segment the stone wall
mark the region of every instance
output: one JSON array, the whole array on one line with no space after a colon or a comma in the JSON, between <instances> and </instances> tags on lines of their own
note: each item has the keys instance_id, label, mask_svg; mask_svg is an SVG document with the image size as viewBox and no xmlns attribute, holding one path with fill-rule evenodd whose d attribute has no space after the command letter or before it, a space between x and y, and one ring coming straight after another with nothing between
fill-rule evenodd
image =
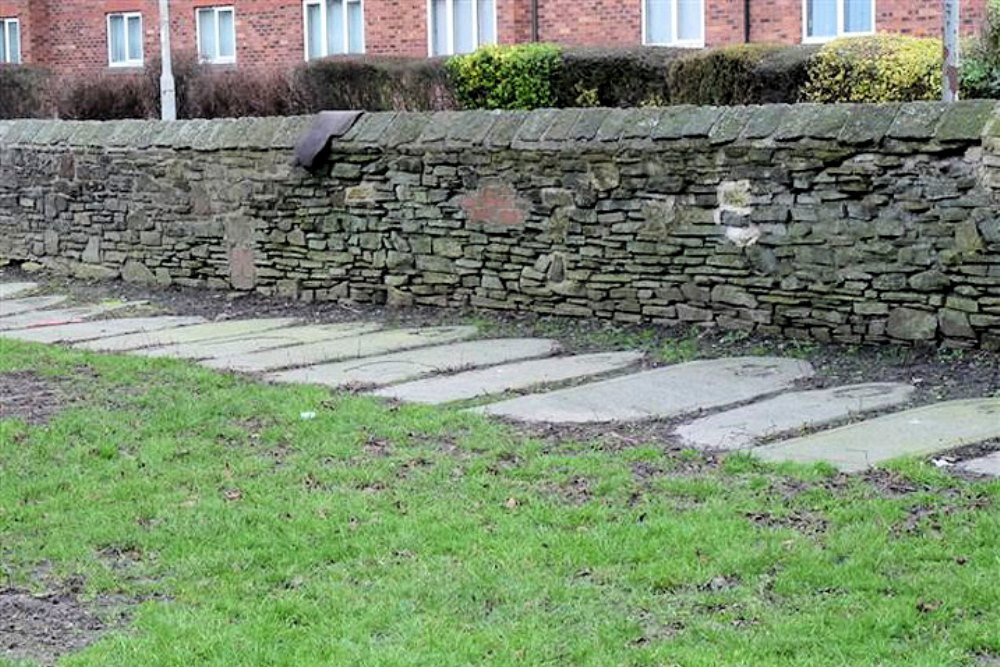
<instances>
[{"instance_id":1,"label":"stone wall","mask_svg":"<svg viewBox=\"0 0 1000 667\"><path fill-rule=\"evenodd\" d=\"M953 345L1000 349L1000 110L991 102L966 102L955 105L793 106L413 114L365 114L333 148L328 162L314 175L291 165L291 148L311 122L309 118L107 123L24 121L0 123L0 258L37 263L75 275L291 295L306 299L511 309L628 321L683 322L847 342L944 340Z\"/></svg>"}]
</instances>

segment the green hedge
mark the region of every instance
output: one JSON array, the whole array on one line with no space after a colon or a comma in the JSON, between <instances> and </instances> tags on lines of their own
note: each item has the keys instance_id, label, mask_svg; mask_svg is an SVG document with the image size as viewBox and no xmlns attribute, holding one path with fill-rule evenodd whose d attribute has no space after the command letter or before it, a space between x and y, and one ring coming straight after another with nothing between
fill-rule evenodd
<instances>
[{"instance_id":1,"label":"green hedge","mask_svg":"<svg viewBox=\"0 0 1000 667\"><path fill-rule=\"evenodd\" d=\"M561 51L558 46L547 44L528 44L511 46L486 46L473 53L450 58L446 64L452 89L459 104L465 108L494 109L527 109L556 106L555 84L561 65Z\"/></svg>"},{"instance_id":2,"label":"green hedge","mask_svg":"<svg viewBox=\"0 0 1000 667\"><path fill-rule=\"evenodd\" d=\"M796 102L800 91L807 81L809 64L816 51L814 47L783 47L763 45L740 45L691 54L668 64L666 79L671 104L730 105Z\"/></svg>"},{"instance_id":3,"label":"green hedge","mask_svg":"<svg viewBox=\"0 0 1000 667\"><path fill-rule=\"evenodd\" d=\"M990 0L987 6L986 17L979 36L971 41L967 46L962 64L962 95L971 98L1000 98L1000 0Z\"/></svg>"},{"instance_id":4,"label":"green hedge","mask_svg":"<svg viewBox=\"0 0 1000 667\"><path fill-rule=\"evenodd\" d=\"M803 90L803 99L815 102L863 102L876 103L898 101L940 99L942 88L942 45L940 40L915 38L901 35L880 34L875 36L837 39L823 46L809 64L809 79Z\"/></svg>"},{"instance_id":5,"label":"green hedge","mask_svg":"<svg viewBox=\"0 0 1000 667\"><path fill-rule=\"evenodd\" d=\"M631 107L654 104L662 104L669 101L666 73L670 63L685 54L689 54L690 50L656 47L637 47L633 48L567 48L562 51L562 64L555 83L557 106L564 107L589 106Z\"/></svg>"}]
</instances>

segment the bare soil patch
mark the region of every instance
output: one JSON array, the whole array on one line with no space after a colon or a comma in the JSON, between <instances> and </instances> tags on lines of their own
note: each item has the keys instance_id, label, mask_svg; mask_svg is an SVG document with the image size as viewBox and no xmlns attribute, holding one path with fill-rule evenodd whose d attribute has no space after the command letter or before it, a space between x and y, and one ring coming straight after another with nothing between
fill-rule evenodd
<instances>
[{"instance_id":1,"label":"bare soil patch","mask_svg":"<svg viewBox=\"0 0 1000 667\"><path fill-rule=\"evenodd\" d=\"M45 423L67 403L67 397L57 380L44 377L32 371L18 371L7 373L0 373L0 419L20 419L29 424L36 425Z\"/></svg>"}]
</instances>

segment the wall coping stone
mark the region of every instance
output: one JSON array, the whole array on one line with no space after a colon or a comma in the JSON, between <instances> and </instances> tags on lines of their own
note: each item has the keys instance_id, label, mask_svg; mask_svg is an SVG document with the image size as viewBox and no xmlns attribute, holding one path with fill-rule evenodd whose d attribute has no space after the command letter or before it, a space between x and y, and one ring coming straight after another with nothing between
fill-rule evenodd
<instances>
[{"instance_id":1,"label":"wall coping stone","mask_svg":"<svg viewBox=\"0 0 1000 667\"><path fill-rule=\"evenodd\" d=\"M344 136L333 141L334 150L404 148L420 149L421 145L506 150L579 150L592 142L622 144L624 148L707 139L712 144L782 145L808 138L875 147L891 144L894 151L904 151L911 143L915 149L981 142L993 147L1000 143L1000 103L988 100L971 100L950 104L939 102L822 105L813 104L718 107L681 106L658 108L610 109L603 108L506 111L381 112L364 114ZM292 149L312 122L312 116L166 121L151 120L73 121L27 119L0 121L0 146L65 146L114 150L156 148L199 151Z\"/></svg>"}]
</instances>

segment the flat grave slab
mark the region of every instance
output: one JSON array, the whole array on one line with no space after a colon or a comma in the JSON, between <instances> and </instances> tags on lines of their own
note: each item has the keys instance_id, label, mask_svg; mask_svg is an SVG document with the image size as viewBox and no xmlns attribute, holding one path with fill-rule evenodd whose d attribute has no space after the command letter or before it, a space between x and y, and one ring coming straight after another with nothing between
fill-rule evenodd
<instances>
[{"instance_id":1,"label":"flat grave slab","mask_svg":"<svg viewBox=\"0 0 1000 667\"><path fill-rule=\"evenodd\" d=\"M66 301L67 297L63 295L52 295L50 296L43 296L27 297L20 299L5 299L0 302L0 317L6 317L28 312L50 308Z\"/></svg>"},{"instance_id":2,"label":"flat grave slab","mask_svg":"<svg viewBox=\"0 0 1000 667\"><path fill-rule=\"evenodd\" d=\"M463 372L452 375L427 378L375 390L372 394L411 403L439 404L497 394L544 384L582 378L606 373L625 368L640 361L644 355L641 351L603 353L530 360Z\"/></svg>"},{"instance_id":3,"label":"flat grave slab","mask_svg":"<svg viewBox=\"0 0 1000 667\"><path fill-rule=\"evenodd\" d=\"M481 340L429 347L346 361L317 365L271 374L266 378L280 382L318 384L334 387L357 386L381 386L430 374L494 365L510 361L550 355L559 351L558 341L546 339L513 338L509 339Z\"/></svg>"},{"instance_id":4,"label":"flat grave slab","mask_svg":"<svg viewBox=\"0 0 1000 667\"><path fill-rule=\"evenodd\" d=\"M207 367L231 371L260 372L308 365L337 360L372 356L393 351L448 343L471 337L477 332L476 328L471 326L457 326L416 329L403 329L378 332L238 355L205 360L200 362Z\"/></svg>"},{"instance_id":5,"label":"flat grave slab","mask_svg":"<svg viewBox=\"0 0 1000 667\"><path fill-rule=\"evenodd\" d=\"M217 339L245 336L267 332L289 326L296 321L292 318L276 318L272 319L254 319L211 322L178 328L148 331L120 335L78 343L75 347L96 351L121 352L147 347L206 341Z\"/></svg>"},{"instance_id":6,"label":"flat grave slab","mask_svg":"<svg viewBox=\"0 0 1000 667\"><path fill-rule=\"evenodd\" d=\"M959 463L954 467L960 470L977 474L996 477L1000 477L1000 450L987 455Z\"/></svg>"},{"instance_id":7,"label":"flat grave slab","mask_svg":"<svg viewBox=\"0 0 1000 667\"><path fill-rule=\"evenodd\" d=\"M134 350L135 354L152 357L166 357L192 359L212 359L246 354L288 346L305 344L361 335L379 330L381 325L370 323L348 323L346 324L312 325L283 328L261 332L202 341L196 341L173 344L155 348Z\"/></svg>"},{"instance_id":8,"label":"flat grave slab","mask_svg":"<svg viewBox=\"0 0 1000 667\"><path fill-rule=\"evenodd\" d=\"M695 411L738 403L788 388L797 380L809 377L815 372L807 362L792 359L761 357L739 357L735 358L689 362L543 394L533 394L473 409L487 414L532 422L573 423L626 421L674 417Z\"/></svg>"},{"instance_id":9,"label":"flat grave slab","mask_svg":"<svg viewBox=\"0 0 1000 667\"><path fill-rule=\"evenodd\" d=\"M1000 398L985 398L945 402L879 417L827 431L768 445L751 450L760 459L772 462L787 461L801 463L827 462L846 472L855 472L892 459L909 456L924 456L962 446L1000 437Z\"/></svg>"},{"instance_id":10,"label":"flat grave slab","mask_svg":"<svg viewBox=\"0 0 1000 667\"><path fill-rule=\"evenodd\" d=\"M87 340L119 334L179 327L203 323L204 319L200 317L182 317L165 316L161 317L143 317L99 320L61 325L3 332L0 336L25 341L47 343L68 343Z\"/></svg>"},{"instance_id":11,"label":"flat grave slab","mask_svg":"<svg viewBox=\"0 0 1000 667\"><path fill-rule=\"evenodd\" d=\"M21 294L32 291L38 287L37 283L27 282L14 282L10 283L0 283L0 300L5 299L9 299Z\"/></svg>"},{"instance_id":12,"label":"flat grave slab","mask_svg":"<svg viewBox=\"0 0 1000 667\"><path fill-rule=\"evenodd\" d=\"M29 311L16 315L0 318L0 331L5 331L38 327L56 326L71 323L80 322L121 308L129 304L112 304L108 305L86 306L62 309Z\"/></svg>"},{"instance_id":13,"label":"flat grave slab","mask_svg":"<svg viewBox=\"0 0 1000 667\"><path fill-rule=\"evenodd\" d=\"M818 427L855 414L902 405L912 396L914 389L911 385L899 383L870 383L819 390L786 393L773 398L699 419L676 429L676 433L687 446L702 449L741 449L749 447L768 437L793 432L806 427Z\"/></svg>"}]
</instances>

